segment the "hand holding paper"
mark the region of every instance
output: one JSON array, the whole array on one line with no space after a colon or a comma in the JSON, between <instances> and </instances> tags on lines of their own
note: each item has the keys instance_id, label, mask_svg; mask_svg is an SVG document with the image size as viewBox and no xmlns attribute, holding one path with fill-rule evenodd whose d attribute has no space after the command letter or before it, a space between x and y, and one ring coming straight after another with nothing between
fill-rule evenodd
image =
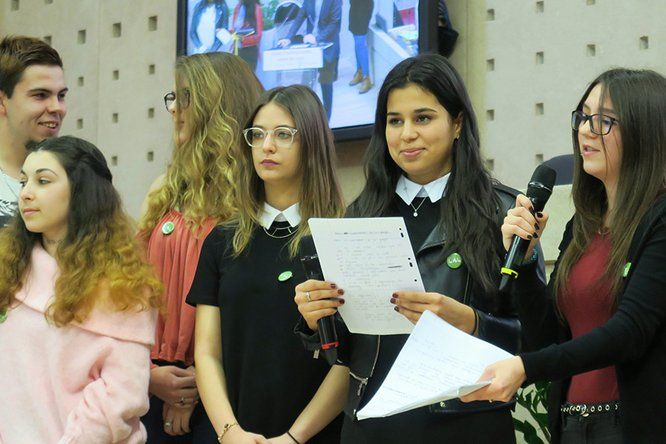
<instances>
[{"instance_id":1,"label":"hand holding paper","mask_svg":"<svg viewBox=\"0 0 666 444\"><path fill-rule=\"evenodd\" d=\"M453 327L427 310L422 316L397 358L382 385L375 395L357 415L359 420L374 417L385 417L438 402L458 397L472 392L490 383L490 381L478 381L484 367L499 360L512 356L495 346L465 333Z\"/></svg>"},{"instance_id":2,"label":"hand holding paper","mask_svg":"<svg viewBox=\"0 0 666 444\"><path fill-rule=\"evenodd\" d=\"M461 398L462 401L466 402L482 400L487 400L510 401L526 379L524 366L522 360L518 355L495 363L486 367L480 379L492 380L491 384L467 396Z\"/></svg>"},{"instance_id":3,"label":"hand holding paper","mask_svg":"<svg viewBox=\"0 0 666 444\"><path fill-rule=\"evenodd\" d=\"M411 332L413 326L406 318L395 311L390 303L391 295L396 291L404 290L425 292L403 219L398 218L314 219L308 220L324 275L327 281L334 283L345 291L345 304L338 309L350 332L364 334L405 334Z\"/></svg>"}]
</instances>

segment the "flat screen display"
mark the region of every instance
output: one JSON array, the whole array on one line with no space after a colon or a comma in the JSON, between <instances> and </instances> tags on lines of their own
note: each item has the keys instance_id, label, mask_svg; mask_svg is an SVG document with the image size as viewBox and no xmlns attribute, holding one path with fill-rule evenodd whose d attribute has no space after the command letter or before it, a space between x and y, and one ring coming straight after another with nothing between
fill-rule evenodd
<instances>
[{"instance_id":1,"label":"flat screen display","mask_svg":"<svg viewBox=\"0 0 666 444\"><path fill-rule=\"evenodd\" d=\"M181 6L181 48L187 55L216 51L223 51L237 54L250 64L265 88L299 83L310 86L320 97L329 116L329 125L335 130L337 140L341 130L365 127L373 123L376 100L379 88L389 70L403 59L417 54L420 50L419 25L419 0L261 0L186 0Z\"/></svg>"}]
</instances>

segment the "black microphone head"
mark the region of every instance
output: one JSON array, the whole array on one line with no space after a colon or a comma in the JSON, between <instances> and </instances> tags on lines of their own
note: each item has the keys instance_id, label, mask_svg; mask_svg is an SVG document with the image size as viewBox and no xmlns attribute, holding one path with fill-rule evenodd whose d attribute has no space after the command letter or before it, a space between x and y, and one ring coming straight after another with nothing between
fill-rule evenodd
<instances>
[{"instance_id":1,"label":"black microphone head","mask_svg":"<svg viewBox=\"0 0 666 444\"><path fill-rule=\"evenodd\" d=\"M315 244L312 235L302 236L299 246L299 253L300 257L312 256L317 254Z\"/></svg>"},{"instance_id":2,"label":"black microphone head","mask_svg":"<svg viewBox=\"0 0 666 444\"><path fill-rule=\"evenodd\" d=\"M535 198L545 203L550 196L556 180L557 174L555 170L546 165L541 164L536 168L528 185L527 192L527 197L531 199Z\"/></svg>"}]
</instances>

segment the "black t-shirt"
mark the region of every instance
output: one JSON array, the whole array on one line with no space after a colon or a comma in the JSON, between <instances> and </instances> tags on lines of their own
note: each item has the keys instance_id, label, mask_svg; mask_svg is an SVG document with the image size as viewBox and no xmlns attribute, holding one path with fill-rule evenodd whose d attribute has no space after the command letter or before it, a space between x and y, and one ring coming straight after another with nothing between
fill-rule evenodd
<instances>
[{"instance_id":1,"label":"black t-shirt","mask_svg":"<svg viewBox=\"0 0 666 444\"><path fill-rule=\"evenodd\" d=\"M266 234L262 227L256 227L251 240L245 251L238 257L232 257L231 241L233 230L216 226L204 241L195 277L186 302L192 305L202 304L220 307L223 365L230 402L238 422L245 430L269 437L284 434L314 395L330 368L324 359L313 359L312 353L306 351L293 331L300 315L293 300L295 285L306 280L299 258L289 258L289 243L291 237L276 239ZM309 442L339 443L340 421L335 421ZM285 280L286 272L291 272L291 277Z\"/></svg>"},{"instance_id":2,"label":"black t-shirt","mask_svg":"<svg viewBox=\"0 0 666 444\"><path fill-rule=\"evenodd\" d=\"M406 204L396 193L392 207L386 216L400 216L404 218L405 223L412 247L415 253L417 252L436 225L440 217L440 200L434 203L427 197L423 198L416 197L412 203L413 207ZM368 383L361 407L365 405L372 398L383 382L409 336L410 335L382 335L381 340L381 345L374 372ZM418 208L418 217L414 216L414 208Z\"/></svg>"}]
</instances>

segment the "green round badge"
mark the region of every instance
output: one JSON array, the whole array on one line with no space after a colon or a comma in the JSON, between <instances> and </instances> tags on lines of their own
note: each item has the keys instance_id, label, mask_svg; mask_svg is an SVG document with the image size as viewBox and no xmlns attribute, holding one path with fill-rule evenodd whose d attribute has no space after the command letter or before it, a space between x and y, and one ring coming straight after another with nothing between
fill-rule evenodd
<instances>
[{"instance_id":1,"label":"green round badge","mask_svg":"<svg viewBox=\"0 0 666 444\"><path fill-rule=\"evenodd\" d=\"M4 322L7 318L8 316L6 310L2 310L1 312L0 310L0 324Z\"/></svg>"},{"instance_id":2,"label":"green round badge","mask_svg":"<svg viewBox=\"0 0 666 444\"><path fill-rule=\"evenodd\" d=\"M455 269L459 268L462 264L462 257L457 253L453 253L447 257L447 264L451 269Z\"/></svg>"},{"instance_id":3,"label":"green round badge","mask_svg":"<svg viewBox=\"0 0 666 444\"><path fill-rule=\"evenodd\" d=\"M281 273L280 273L278 277L278 281L283 282L284 282L290 279L293 275L294 274L290 271L285 271Z\"/></svg>"},{"instance_id":4,"label":"green round badge","mask_svg":"<svg viewBox=\"0 0 666 444\"><path fill-rule=\"evenodd\" d=\"M175 228L175 224L171 221L166 221L162 226L161 230L164 235L168 235L172 233L173 232Z\"/></svg>"}]
</instances>

